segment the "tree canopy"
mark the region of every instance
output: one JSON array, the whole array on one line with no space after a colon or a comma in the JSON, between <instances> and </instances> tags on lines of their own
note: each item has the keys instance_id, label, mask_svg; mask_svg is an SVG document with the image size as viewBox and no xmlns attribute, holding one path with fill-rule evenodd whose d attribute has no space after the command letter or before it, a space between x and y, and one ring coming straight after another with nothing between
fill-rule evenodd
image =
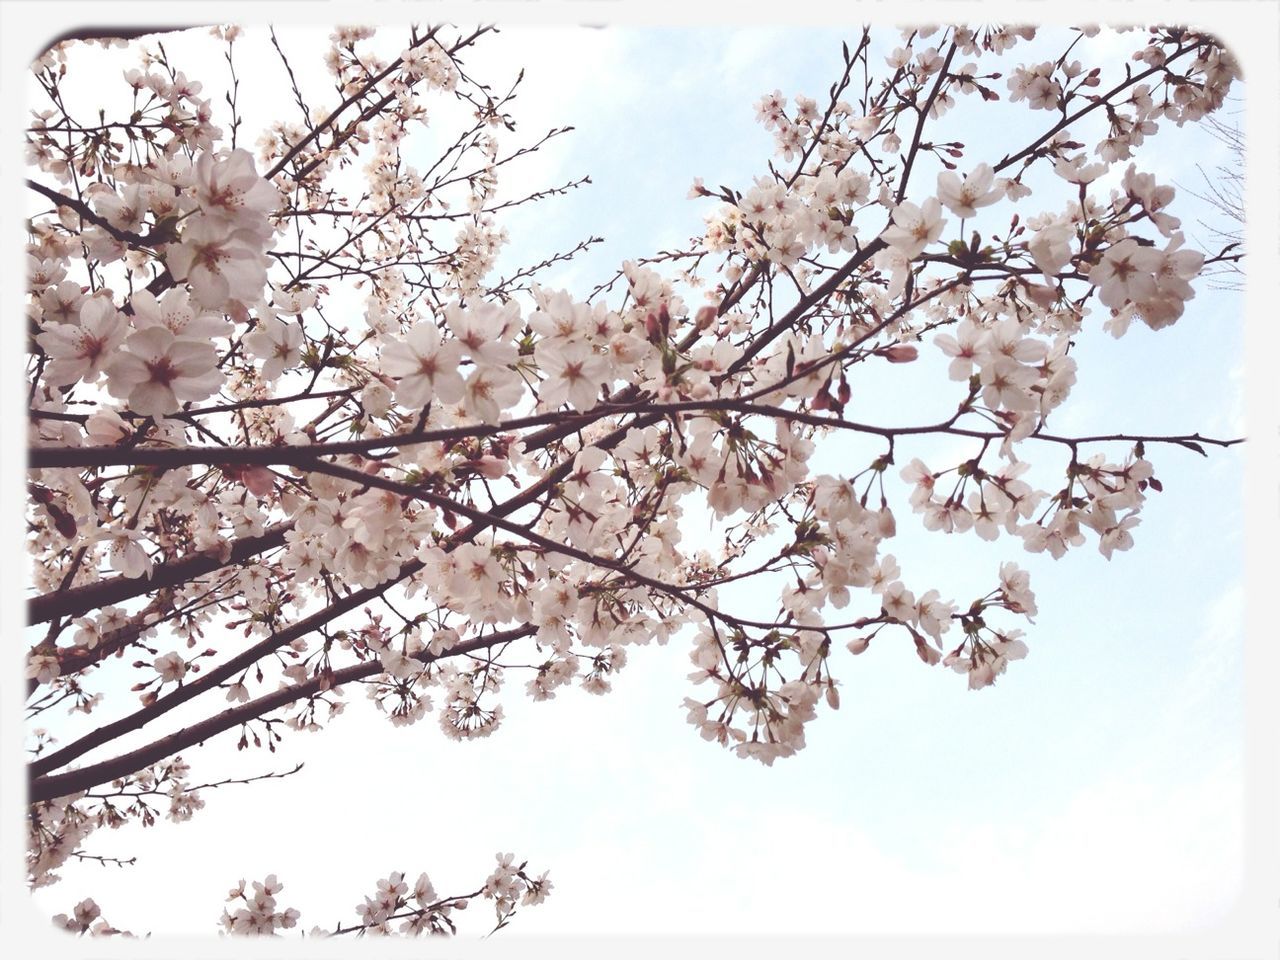
<instances>
[{"instance_id":1,"label":"tree canopy","mask_svg":"<svg viewBox=\"0 0 1280 960\"><path fill-rule=\"evenodd\" d=\"M1056 59L1020 62L1033 27L922 27L893 32L887 57L863 28L843 44L840 74L817 96L765 94L755 112L777 147L752 184L691 186L707 227L683 246L627 261L586 289L544 287L541 278L599 244L598 236L503 273L506 216L589 186L587 176L504 197L503 177L571 128L529 134L518 123L520 82L497 88L467 63L494 27L336 28L322 51L331 86L312 90L274 30L260 30L281 80L271 91L243 85L242 30L215 27L201 74L166 54L164 38L61 41L32 64L37 103L27 134L28 516L29 882L50 885L67 859L89 857L95 829L196 815L205 790L294 771L202 783L194 748L222 736L249 750L325 728L359 690L396 726L433 718L450 739L486 738L504 722L499 695L516 680L537 701L572 683L602 695L638 647L674 639L691 649L687 718L701 738L769 766L804 749L807 724L840 704L840 678L870 646L902 645L975 691L993 685L1035 646L1023 630L1038 606L1018 553L1123 552L1134 546L1143 505L1160 490L1158 451L1230 447L1238 438L1110 431L1078 436L1054 424L1077 382L1077 342L1193 322L1198 276L1239 261L1239 249L1197 250L1177 215L1176 190L1142 167L1164 127L1214 120L1241 71L1214 36L1175 26L1126 31L1131 57L1091 56L1098 27L1064 31ZM552 891L549 875L506 853L474 889L440 894L426 874L383 878L351 922L314 933L449 933L469 900L491 900L499 927ZM892 546L902 524L1008 545L982 594L955 598L900 565ZM231 889L222 924L231 933L271 933L298 925L274 875ZM74 89L80 59L99 48L137 64ZM893 390L928 393L940 415L909 423L891 415ZM89 900L55 919L72 932L119 933ZM241 122L247 98L276 99L280 119L257 131ZM945 436L962 453L926 464L913 443ZM723 598L749 582L771 613L740 609ZM981 118L994 109L1025 116L1003 141ZM965 113L981 136L940 140ZM840 452L838 473L811 468L824 449Z\"/></svg>"}]
</instances>

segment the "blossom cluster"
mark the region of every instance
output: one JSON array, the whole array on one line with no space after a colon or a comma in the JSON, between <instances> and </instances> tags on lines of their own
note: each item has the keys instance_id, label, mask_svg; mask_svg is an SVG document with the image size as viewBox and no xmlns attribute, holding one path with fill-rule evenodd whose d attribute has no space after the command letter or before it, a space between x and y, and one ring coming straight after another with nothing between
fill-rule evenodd
<instances>
[{"instance_id":1,"label":"blossom cluster","mask_svg":"<svg viewBox=\"0 0 1280 960\"><path fill-rule=\"evenodd\" d=\"M396 726L434 714L448 738L490 737L505 718L499 697L513 675L536 701L569 687L606 694L638 644L688 641L693 668L687 718L703 737L767 764L803 749L807 723L840 703L838 671L882 634L984 689L1029 649L1005 618L1037 614L1027 571L1005 562L993 590L965 605L903 573L891 544L910 509L928 531L1012 542L1056 559L1094 534L1104 557L1129 549L1148 493L1162 490L1140 436L1119 456L1049 432L1078 379L1076 342L1097 327L1120 337L1136 319L1161 332L1185 316L1210 255L1191 248L1171 210L1176 191L1141 170L1143 149L1164 125L1190 123L1221 107L1239 67L1211 35L1154 28L1122 71L1061 57L1012 67L990 61L1038 40L1030 27L908 29L883 65L872 63L868 31L826 100L770 93L756 107L777 154L748 188L692 189L715 206L688 248L628 262L588 294L543 284L544 273L591 244L498 277L505 230L498 174L542 143L512 147L511 99L472 79L456 58L486 33L433 28L388 45L369 27L336 28L324 59L335 89L298 124L272 120L252 152L238 146L235 97L228 140L195 83L155 50L125 76L129 144L78 145L58 83L72 47L58 46L34 66L49 101L29 129L29 161L39 175L28 252L32 622L53 625L27 656L36 713L67 698L83 714L99 708L98 668L108 656L131 656L139 724L215 690L217 731L238 730L242 750L324 727L356 682ZM164 795L170 820L188 819L203 804L178 758L116 780L125 808L92 794L99 767L70 765L89 748L85 739L33 755L32 882L48 883L94 827L157 816L145 797ZM358 908L360 932L447 932L468 898L438 898L425 873L412 888L394 872ZM913 373L931 362L947 368L953 415L933 425L880 425L874 377ZM959 104L1001 104L1044 123L1028 143L943 141L928 131ZM232 891L222 922L228 932L268 934L297 925L274 876ZM478 894L494 901L499 925L551 889L505 854ZM459 108L468 120L432 165L409 164L406 142ZM929 435L972 446L946 464L913 445ZM821 453L850 435L882 447L861 464L852 442L834 467ZM746 581L770 613L748 616L725 599ZM1037 455L1048 449L1066 461L1061 489ZM228 62L248 37L220 27ZM94 922L84 904L64 925L83 931ZM581 185L577 180L517 202L541 202ZM1201 450L1199 436L1163 439Z\"/></svg>"},{"instance_id":2,"label":"blossom cluster","mask_svg":"<svg viewBox=\"0 0 1280 960\"><path fill-rule=\"evenodd\" d=\"M189 780L190 768L179 755L130 775L113 780L110 785L113 792L104 794L81 791L31 806L28 824L27 868L31 885L37 888L55 883L61 878L57 872L72 858L79 858L86 837L101 826L116 829L134 820L148 827L155 824L163 807L165 818L175 823L186 821L205 806L200 787L193 787Z\"/></svg>"},{"instance_id":3,"label":"blossom cluster","mask_svg":"<svg viewBox=\"0 0 1280 960\"><path fill-rule=\"evenodd\" d=\"M481 898L494 901L499 927L515 913L518 905L537 905L545 900L553 886L546 873L535 879L525 872L526 863L513 865L513 854L497 854L498 865L479 890L462 896L441 897L426 873L421 872L411 888L402 872L396 871L377 881L375 892L356 907L357 924L329 930L314 926L308 933L313 937L377 934L415 937L424 934L445 935L457 932L453 915L467 908L471 900ZM262 881L253 881L250 894L243 879L228 893L227 902L242 905L222 911L221 926L226 934L253 936L279 936L278 931L295 928L301 915L295 908L280 909L275 897L285 886L272 873Z\"/></svg>"},{"instance_id":4,"label":"blossom cluster","mask_svg":"<svg viewBox=\"0 0 1280 960\"><path fill-rule=\"evenodd\" d=\"M425 435L390 459L349 458L341 479L321 460L289 469L227 464L199 478L187 465L112 480L113 501L102 501L76 470L42 470L43 509L52 522L33 543L57 557L82 547L127 579L273 530L274 555L242 565L233 578L246 636L267 637L335 579L368 591L399 582L429 601L455 644L426 641L415 623L397 635L370 631L355 649L380 660L389 680L440 686L445 729L466 737L493 730L502 714L479 703L499 688L501 673L426 666L481 630L527 621L554 651L528 686L541 699L572 678L597 691L625 660L621 640L656 609L672 624L719 617L701 558L681 549L679 499L697 490L717 518L778 514L776 504L805 501L818 534L790 555L809 572L780 601L791 622L821 624L823 605L846 606L853 587L880 597L887 616L937 640L954 612L930 590L919 600L882 570L877 544L894 533L893 512L869 510L844 477L808 476L819 425L789 416L844 409L856 364L879 358L910 364L924 326L955 325L932 338L970 394L960 410L998 425L1006 462L993 468L973 460L937 473L915 460L901 473L927 529L1022 537L1028 549L1060 553L1092 527L1105 554L1128 547L1151 470L1145 461L1071 463L1067 495L1037 518L1048 493L1028 485L1014 445L1036 434L1068 396L1077 372L1069 351L1083 314L1065 284L1090 284L1117 334L1132 314L1160 329L1182 313L1205 257L1188 249L1167 209L1174 193L1131 165L1111 199L1088 198L1069 213L1028 218L1029 239L1003 241L1007 262L1034 262L1044 284L1003 273L991 251L942 239L951 217L965 220L1026 195L1020 181L981 161L961 174L946 160L929 197L904 197L911 159L899 174L850 162L865 149L898 154L907 114L886 96L895 83L910 84L939 116L950 92L1000 99L977 63L953 63L1032 39L1030 30L952 30L948 47L921 45L927 31L910 32L887 61L895 74L860 115L836 93L828 109L809 98L764 97L757 112L796 174L761 178L742 195L727 189L703 247L724 256L726 276L743 280L751 263L791 271L802 305L826 269L814 255L854 256L845 310L798 328L759 328L748 311L726 309L723 293L695 311L654 268L624 264L625 300L615 308L530 284L527 312L514 297L485 297L474 282L455 282L468 245L439 270L454 295L418 306L406 304L403 280L388 272L365 302L368 332L354 341L321 319L321 286L268 282L269 251L278 240L291 167L315 198L336 147L292 131L259 147L274 179L264 178L246 150L219 148L220 131L196 119L201 135L175 135L144 163L104 163L74 230L95 263L149 255L165 283L118 298L104 285L89 294L68 278L71 233L45 222L31 251L31 316L41 357L39 410L66 411L69 390L95 406L87 420L36 419L32 439L39 446L182 448L219 419L192 406L221 392L247 443L325 448L316 427L340 411L370 444L412 427ZM377 146L365 170L386 253L399 255L415 215L436 201L397 151L410 122L426 122L417 91L454 92L462 79L436 38L400 50L398 73L354 50L373 36L362 29L334 33L330 67L345 89L386 87L398 106L365 132ZM1132 113L1129 147L1138 148L1160 118L1181 121L1220 102L1235 67L1209 39L1156 33L1147 49L1165 49L1160 83L1128 84L1119 110ZM457 539L457 511L493 484L517 485L522 477L548 489L526 543L513 536ZM1073 62L1020 67L1008 80L1013 103L1070 105L1098 76ZM271 396L331 368L337 399L310 423ZM541 444L507 425L551 413L590 417L589 442ZM599 442L621 397L692 406L662 423L622 425L608 447ZM498 141L483 134L463 232L485 229ZM199 671L200 656L152 655L153 681L138 685L145 703ZM75 649L91 651L131 623L112 607L79 623ZM291 642L286 679L304 684L329 658L301 637ZM1085 184L1065 133L1055 132L1042 156L1069 182ZM170 86L130 75L133 87L176 105L201 89L175 75ZM393 720L409 723L430 708L429 696L400 687ZM59 676L61 659L46 647L32 653L31 677L47 684ZM209 614L190 612L178 619L192 646ZM1168 240L1162 252L1131 230L1146 219ZM769 427L731 404L773 404ZM1185 75L1166 67L1186 50L1196 54ZM574 642L601 648L584 671ZM251 697L243 677L227 687L234 703ZM958 483L944 496L934 484L952 470ZM574 552L556 562L545 543L563 543ZM997 273L984 293L976 273L988 264ZM951 263L964 269L954 281L938 271ZM470 426L452 440L426 437ZM153 616L135 636L155 635ZM55 177L66 170L35 157ZM47 582L66 575L53 561Z\"/></svg>"}]
</instances>

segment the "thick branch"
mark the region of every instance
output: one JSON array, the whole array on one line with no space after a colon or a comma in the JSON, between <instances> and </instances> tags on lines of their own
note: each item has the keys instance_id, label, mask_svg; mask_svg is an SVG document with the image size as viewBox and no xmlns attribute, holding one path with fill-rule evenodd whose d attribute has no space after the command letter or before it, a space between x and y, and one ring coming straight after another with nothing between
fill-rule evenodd
<instances>
[{"instance_id":1,"label":"thick branch","mask_svg":"<svg viewBox=\"0 0 1280 960\"><path fill-rule=\"evenodd\" d=\"M29 803L36 803L85 790L135 772L185 749L202 743L213 736L296 701L322 692L322 682L336 687L386 671L380 660L374 659L335 671L331 677L314 677L300 684L291 685L177 731L141 748L103 762L53 776L38 776L35 762L29 768L34 778L30 784ZM537 631L531 624L517 628L474 638L436 656L422 652L414 657L422 663L465 654L532 635Z\"/></svg>"},{"instance_id":2,"label":"thick branch","mask_svg":"<svg viewBox=\"0 0 1280 960\"><path fill-rule=\"evenodd\" d=\"M343 596L324 609L266 638L225 663L208 670L192 683L182 685L167 695L119 720L100 727L66 747L33 761L30 767L33 776L38 776L60 767L89 751L137 729L251 666L261 658L318 629L336 617L375 599L389 587L423 568L422 562L413 561L404 566L393 580Z\"/></svg>"},{"instance_id":3,"label":"thick branch","mask_svg":"<svg viewBox=\"0 0 1280 960\"><path fill-rule=\"evenodd\" d=\"M381 584L350 595L286 629L258 643L230 661L205 673L197 680L116 722L97 729L79 740L33 762L30 766L31 777L41 776L122 735L138 729L172 709L215 686L283 646L320 628L339 615L379 596L388 589L423 569L425 564L415 560L402 567L396 576ZM484 515L485 520L471 524L451 538L448 550L473 539L486 529L493 519L507 516L538 499L549 487L563 479L571 470L573 461L569 460L556 467L538 482ZM606 450L620 442L627 432L627 428L619 428L597 442L596 446ZM645 419L655 422L661 418L653 416Z\"/></svg>"},{"instance_id":4,"label":"thick branch","mask_svg":"<svg viewBox=\"0 0 1280 960\"><path fill-rule=\"evenodd\" d=\"M285 535L294 525L291 521L267 528L261 536L239 539L233 545L226 561L215 555L203 553L159 565L150 578L130 578L118 576L62 591L55 591L33 598L28 605L28 623L37 624L59 618L82 616L96 610L165 588L178 585L229 566L239 566L252 557L280 546L285 542Z\"/></svg>"},{"instance_id":5,"label":"thick branch","mask_svg":"<svg viewBox=\"0 0 1280 960\"><path fill-rule=\"evenodd\" d=\"M547 425L548 429L528 437L526 449L536 449L605 417L627 414L643 414L645 423L655 422L654 415L724 410L764 414L812 424L852 428L883 435L937 431L937 427L886 427L842 421L750 402L750 398L719 398L665 403L624 404L602 403L588 411L555 411L491 424L475 424L413 433L312 445L126 448L118 447L44 447L31 450L32 468L86 468L123 465L130 466L176 467L203 464L251 465L288 465L310 470L319 469L323 457L373 453L425 443L489 436L529 427ZM1143 439L1153 442L1182 443L1189 441L1228 446L1241 440L1222 441L1197 435L1132 437L1117 435L1106 439ZM786 385L778 382L757 389L752 396L764 396ZM779 330L785 329L790 313ZM627 425L640 426L640 420Z\"/></svg>"},{"instance_id":6,"label":"thick branch","mask_svg":"<svg viewBox=\"0 0 1280 960\"><path fill-rule=\"evenodd\" d=\"M116 227L103 217L94 212L87 204L62 194L37 182L28 179L25 184L31 189L43 195L59 206L73 210L81 219L99 227L109 233L112 237L133 247L153 246L158 243L170 241L172 237L165 235L157 237L154 231L145 236Z\"/></svg>"}]
</instances>

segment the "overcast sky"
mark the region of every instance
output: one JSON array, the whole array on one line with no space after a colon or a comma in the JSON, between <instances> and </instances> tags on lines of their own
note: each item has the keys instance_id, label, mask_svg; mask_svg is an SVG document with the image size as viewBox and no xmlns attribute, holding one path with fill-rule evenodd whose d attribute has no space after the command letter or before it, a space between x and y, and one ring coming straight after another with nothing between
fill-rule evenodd
<instances>
[{"instance_id":1,"label":"overcast sky","mask_svg":"<svg viewBox=\"0 0 1280 960\"><path fill-rule=\"evenodd\" d=\"M1046 933L1188 932L1215 924L1240 892L1242 834L1243 454L1148 448L1165 489L1145 506L1133 549L1106 561L1092 545L1055 562L1007 538L996 543L924 532L900 495L899 536L891 545L909 583L964 602L991 587L1003 559L1030 569L1040 614L1026 629L1031 653L989 689L973 694L953 672L923 667L908 646L882 641L861 657L833 654L843 705L810 724L806 750L767 769L700 740L679 704L692 691L686 645L637 649L605 698L568 689L548 703L530 703L514 675L502 700L508 720L492 738L462 745L443 738L433 716L411 728L392 728L353 690L351 709L322 735L290 735L276 754L235 755L232 737L187 754L198 781L307 763L290 779L211 791L194 822L93 834L93 853L139 857L127 872L74 865L35 901L49 915L92 895L112 922L141 931L212 934L228 887L275 872L286 885L278 900L302 910L301 927L352 921L355 906L388 871L428 872L441 892L473 889L491 869L494 851L513 851L555 880L554 894L503 934L667 932ZM528 263L594 232L608 240L594 255L549 277L548 284L585 292L625 259L684 242L711 206L684 198L694 175L742 189L767 168L772 138L754 122L754 101L774 88L821 98L838 70L841 34L832 31L510 29L470 59L477 76L501 76L523 63L528 80L515 110L525 137L568 122L578 129L518 172L519 183L544 185L590 173L593 186L510 217L507 263ZM1139 325L1118 342L1095 329L1080 342L1080 381L1055 425L1061 434L1109 430L1243 435L1243 296L1200 286L1180 323L1156 334ZM1196 188L1223 152L1201 129L1164 127L1138 164L1162 181ZM915 392L868 401L857 418L900 425L916 410L951 411L954 397ZM975 120L970 99L954 111L974 161L1006 153L1010 126ZM249 56L261 33L243 39L242 89L272 89L273 63ZM814 472L838 472L859 461L838 436L814 461ZM1193 240L1212 213L1181 189L1174 208ZM1066 44L1048 39L1040 57L1016 47L1004 64L1043 60ZM898 451L943 464L954 444ZM1111 58L1141 41L1133 34L1103 44ZM309 40L282 30L281 38L302 59ZM250 104L269 117L278 105L265 95ZM181 66L182 40L165 43ZM215 61L205 88L223 81Z\"/></svg>"}]
</instances>

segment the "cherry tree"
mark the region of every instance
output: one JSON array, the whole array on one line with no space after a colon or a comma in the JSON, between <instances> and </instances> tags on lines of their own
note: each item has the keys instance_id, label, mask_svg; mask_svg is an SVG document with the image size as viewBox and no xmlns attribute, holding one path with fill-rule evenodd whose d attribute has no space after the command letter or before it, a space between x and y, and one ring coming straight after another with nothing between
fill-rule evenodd
<instances>
[{"instance_id":1,"label":"cherry tree","mask_svg":"<svg viewBox=\"0 0 1280 960\"><path fill-rule=\"evenodd\" d=\"M337 27L322 51L332 88L308 88L275 30L264 30L281 76L279 121L251 131L242 110L240 28L205 31L221 70L189 76L158 39L60 42L32 65L36 105L27 133L29 400L29 882L48 886L70 858L91 858L95 830L196 816L207 790L292 774L289 770L203 783L193 770L198 744L230 737L248 752L324 728L360 692L396 726L433 718L447 738L489 737L504 721L499 695L514 680L536 701L572 684L602 695L639 646L670 641L690 646L689 722L703 739L769 766L805 747L806 724L839 705L839 680L872 646L902 645L975 691L995 684L1030 648L1020 624L1038 612L1019 554L1097 549L1107 561L1133 545L1163 447L1203 453L1239 440L1186 435L1064 434L1052 422L1077 382L1076 342L1193 321L1197 277L1240 253L1196 250L1182 234L1173 188L1143 170L1143 153L1164 126L1199 122L1221 107L1240 68L1213 35L1169 26L1124 32L1133 55L1090 59L1098 27L1063 31L1060 57L1018 62L1032 27L920 27L894 32L885 57L866 28L847 39L840 73L820 96L764 94L755 114L777 143L752 184L691 186L707 226L685 246L624 263L592 289L551 289L540 278L600 242L598 237L500 274L504 213L585 187L586 177L502 199L500 178L568 128L529 138L517 124L516 92L472 75L467 58L494 30L443 25L399 30ZM449 933L470 901L491 901L498 928L552 891L549 875L503 853L491 873L455 893L393 871L366 896L353 921L313 934ZM1009 545L984 595L956 598L899 566L892 540L906 524ZM945 358L940 420L901 425L866 398L864 384L911 380L928 356ZM221 924L230 933L271 934L300 924L273 875L231 886ZM1023 141L938 139L947 115L1024 110L1038 131ZM69 88L95 42L132 64L96 80L98 103ZM119 933L88 899L54 920L74 932ZM772 603L769 617L736 609L720 595L747 581ZM925 463L916 443L943 436L966 446L958 459ZM839 475L809 469L820 444L849 451Z\"/></svg>"}]
</instances>

